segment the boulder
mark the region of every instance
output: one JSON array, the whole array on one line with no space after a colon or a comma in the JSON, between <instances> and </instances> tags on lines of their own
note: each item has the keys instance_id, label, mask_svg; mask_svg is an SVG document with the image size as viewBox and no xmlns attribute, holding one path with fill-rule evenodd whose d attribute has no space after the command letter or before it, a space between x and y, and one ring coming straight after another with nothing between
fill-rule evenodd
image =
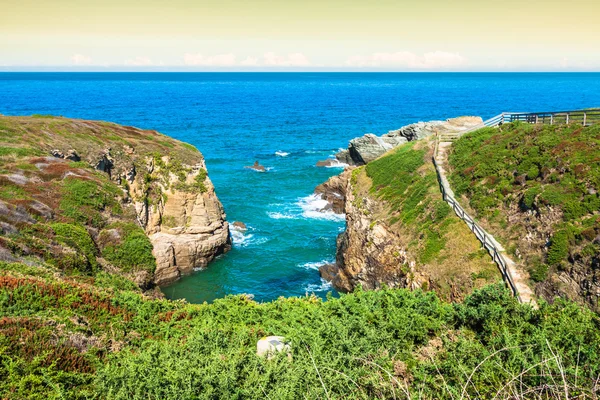
<instances>
[{"instance_id":1,"label":"boulder","mask_svg":"<svg viewBox=\"0 0 600 400\"><path fill-rule=\"evenodd\" d=\"M288 357L291 357L291 346L286 342L284 337L280 336L268 336L260 339L257 343L257 356L269 359L269 360L273 358L276 353L283 352L285 351L288 355Z\"/></svg>"},{"instance_id":2,"label":"boulder","mask_svg":"<svg viewBox=\"0 0 600 400\"><path fill-rule=\"evenodd\" d=\"M242 231L246 231L247 229L247 228L246 224L240 221L236 221L232 223L232 226L238 230Z\"/></svg>"},{"instance_id":3,"label":"boulder","mask_svg":"<svg viewBox=\"0 0 600 400\"><path fill-rule=\"evenodd\" d=\"M333 264L325 264L320 267L319 266L319 271L321 278L325 279L327 281L333 281L336 276L337 275L339 270L336 264L332 263Z\"/></svg>"},{"instance_id":4,"label":"boulder","mask_svg":"<svg viewBox=\"0 0 600 400\"><path fill-rule=\"evenodd\" d=\"M333 176L324 183L316 187L314 193L322 198L322 199L327 201L327 205L319 211L323 212L332 211L337 214L343 214L344 210L346 194L346 187L350 174L349 170L342 173L342 174Z\"/></svg>"}]
</instances>

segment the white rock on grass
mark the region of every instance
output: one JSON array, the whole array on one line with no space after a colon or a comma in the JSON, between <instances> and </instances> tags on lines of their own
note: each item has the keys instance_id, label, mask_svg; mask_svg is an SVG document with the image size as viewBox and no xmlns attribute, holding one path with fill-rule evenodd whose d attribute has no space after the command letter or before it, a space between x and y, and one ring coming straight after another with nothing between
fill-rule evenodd
<instances>
[{"instance_id":1,"label":"white rock on grass","mask_svg":"<svg viewBox=\"0 0 600 400\"><path fill-rule=\"evenodd\" d=\"M268 336L260 339L257 343L257 356L261 357L265 357L268 359L272 359L276 353L285 351L288 355L288 357L291 357L291 349L290 345L286 342L284 337L280 336Z\"/></svg>"}]
</instances>

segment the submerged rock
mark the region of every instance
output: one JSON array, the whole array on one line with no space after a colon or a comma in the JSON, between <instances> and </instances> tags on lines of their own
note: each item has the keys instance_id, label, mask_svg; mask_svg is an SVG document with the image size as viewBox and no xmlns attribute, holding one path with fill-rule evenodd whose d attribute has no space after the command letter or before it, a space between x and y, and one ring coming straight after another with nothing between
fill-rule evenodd
<instances>
[{"instance_id":1,"label":"submerged rock","mask_svg":"<svg viewBox=\"0 0 600 400\"><path fill-rule=\"evenodd\" d=\"M258 161L255 161L253 165L251 166L246 166L243 168L251 169L260 172L265 172L266 170L266 168L264 166L260 165Z\"/></svg>"},{"instance_id":2,"label":"submerged rock","mask_svg":"<svg viewBox=\"0 0 600 400\"><path fill-rule=\"evenodd\" d=\"M247 228L246 224L240 221L236 221L232 223L232 225L235 229L236 228L241 231L246 231L247 229Z\"/></svg>"},{"instance_id":3,"label":"submerged rock","mask_svg":"<svg viewBox=\"0 0 600 400\"><path fill-rule=\"evenodd\" d=\"M329 159L317 161L316 166L319 167L337 167L341 165L340 161L338 159L332 158L327 158Z\"/></svg>"}]
</instances>

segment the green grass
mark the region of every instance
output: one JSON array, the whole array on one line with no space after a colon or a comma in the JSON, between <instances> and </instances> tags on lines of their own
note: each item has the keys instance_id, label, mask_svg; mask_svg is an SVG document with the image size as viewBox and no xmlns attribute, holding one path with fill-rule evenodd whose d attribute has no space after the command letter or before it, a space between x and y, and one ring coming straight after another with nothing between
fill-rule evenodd
<instances>
[{"instance_id":1,"label":"green grass","mask_svg":"<svg viewBox=\"0 0 600 400\"><path fill-rule=\"evenodd\" d=\"M30 148L14 147L8 147L0 146L0 157L10 156L14 156L20 158L32 156L38 156L44 154L39 150Z\"/></svg>"},{"instance_id":2,"label":"green grass","mask_svg":"<svg viewBox=\"0 0 600 400\"><path fill-rule=\"evenodd\" d=\"M600 232L600 220L597 216L600 206L600 125L585 127L576 124L566 125L533 125L522 123L511 123L497 129L487 128L467 134L454 143L449 159L452 169L449 180L457 196L465 195L479 218L486 218L494 227L495 233L508 242L519 243L524 231L541 229L539 225L553 223L545 228L551 232L550 242L541 241L538 248L531 244L523 245L519 250L525 264L535 282L541 282L560 269L578 264L580 268L590 268L598 254L583 250ZM521 213L508 222L506 217L516 209ZM526 213L533 213L533 221L528 217ZM579 271L584 278L589 272Z\"/></svg>"},{"instance_id":3,"label":"green grass","mask_svg":"<svg viewBox=\"0 0 600 400\"><path fill-rule=\"evenodd\" d=\"M422 168L425 164L425 149L414 149L414 143L409 143L386 155L367 164L365 168L366 174L372 180L371 193L391 206L391 212L389 222L394 223L400 222L406 227L410 227L416 230L415 236L421 237L423 245L419 247L418 258L420 262L424 264L434 261L447 242L445 236L448 226L445 222L452 209L442 200L437 187L437 178L433 168Z\"/></svg>"},{"instance_id":4,"label":"green grass","mask_svg":"<svg viewBox=\"0 0 600 400\"><path fill-rule=\"evenodd\" d=\"M469 398L491 398L506 384L502 396L542 386L550 399L563 393L562 375L573 393L585 393L589 397L600 370L600 321L594 313L572 303L557 301L553 306L542 303L537 311L519 303L501 286L490 286L471 295L463 303L452 305L440 301L434 294L401 290L360 291L324 302L314 297L281 299L260 305L242 296L231 296L209 305L192 305L164 300L148 300L133 292L120 290L113 285L106 289L23 276L0 265L0 312L6 317L0 325L0 397L37 399L80 398L144 399L183 398L315 399L319 398L346 399L406 398L406 390L415 398L458 399L464 391ZM291 360L284 353L269 361L255 356L256 342L265 335L284 335L291 345ZM83 336L93 341L81 351L73 346L74 338ZM551 361L558 355L560 364Z\"/></svg>"},{"instance_id":5,"label":"green grass","mask_svg":"<svg viewBox=\"0 0 600 400\"><path fill-rule=\"evenodd\" d=\"M152 252L153 247L149 239L144 232L138 225L131 223L125 223L116 225L121 237L120 243L108 245L102 249L102 256L114 265L121 269L123 272L127 272L143 270L153 273L156 267L156 262Z\"/></svg>"}]
</instances>

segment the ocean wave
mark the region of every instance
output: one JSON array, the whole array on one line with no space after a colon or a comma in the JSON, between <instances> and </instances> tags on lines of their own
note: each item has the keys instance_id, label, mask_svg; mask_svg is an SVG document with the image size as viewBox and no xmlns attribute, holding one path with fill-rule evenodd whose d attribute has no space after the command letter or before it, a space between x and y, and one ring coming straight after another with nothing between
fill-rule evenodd
<instances>
[{"instance_id":1,"label":"ocean wave","mask_svg":"<svg viewBox=\"0 0 600 400\"><path fill-rule=\"evenodd\" d=\"M331 282L327 281L322 278L321 279L321 283L319 284L308 284L308 285L304 287L304 289L307 293L316 292L320 292L329 290L333 287L332 286Z\"/></svg>"},{"instance_id":2,"label":"ocean wave","mask_svg":"<svg viewBox=\"0 0 600 400\"><path fill-rule=\"evenodd\" d=\"M300 267L306 269L315 270L319 270L320 267L327 264L331 264L334 263L334 260L329 259L327 260L323 260L316 262L309 262L297 265Z\"/></svg>"},{"instance_id":3,"label":"ocean wave","mask_svg":"<svg viewBox=\"0 0 600 400\"><path fill-rule=\"evenodd\" d=\"M276 151L274 154L277 156L281 157L285 157L289 155L290 153L282 151Z\"/></svg>"},{"instance_id":4,"label":"ocean wave","mask_svg":"<svg viewBox=\"0 0 600 400\"><path fill-rule=\"evenodd\" d=\"M322 211L328 204L327 200L322 199L319 195L313 194L302 198L297 203L302 210L302 215L306 218L326 220L339 221L343 221L346 217L342 214L337 214L332 211Z\"/></svg>"},{"instance_id":5,"label":"ocean wave","mask_svg":"<svg viewBox=\"0 0 600 400\"><path fill-rule=\"evenodd\" d=\"M331 165L327 165L324 167L329 168L344 168L348 166L348 164L347 163L343 163L336 159L333 159L333 161Z\"/></svg>"},{"instance_id":6,"label":"ocean wave","mask_svg":"<svg viewBox=\"0 0 600 400\"><path fill-rule=\"evenodd\" d=\"M232 240L234 246L239 247L246 247L251 245L255 245L262 244L268 241L269 239L265 237L257 237L253 234L247 232L253 228L249 227L245 230L231 225L230 232Z\"/></svg>"},{"instance_id":7,"label":"ocean wave","mask_svg":"<svg viewBox=\"0 0 600 400\"><path fill-rule=\"evenodd\" d=\"M298 219L296 218L298 217L288 213L272 212L267 212L267 214L270 218L277 219Z\"/></svg>"}]
</instances>

